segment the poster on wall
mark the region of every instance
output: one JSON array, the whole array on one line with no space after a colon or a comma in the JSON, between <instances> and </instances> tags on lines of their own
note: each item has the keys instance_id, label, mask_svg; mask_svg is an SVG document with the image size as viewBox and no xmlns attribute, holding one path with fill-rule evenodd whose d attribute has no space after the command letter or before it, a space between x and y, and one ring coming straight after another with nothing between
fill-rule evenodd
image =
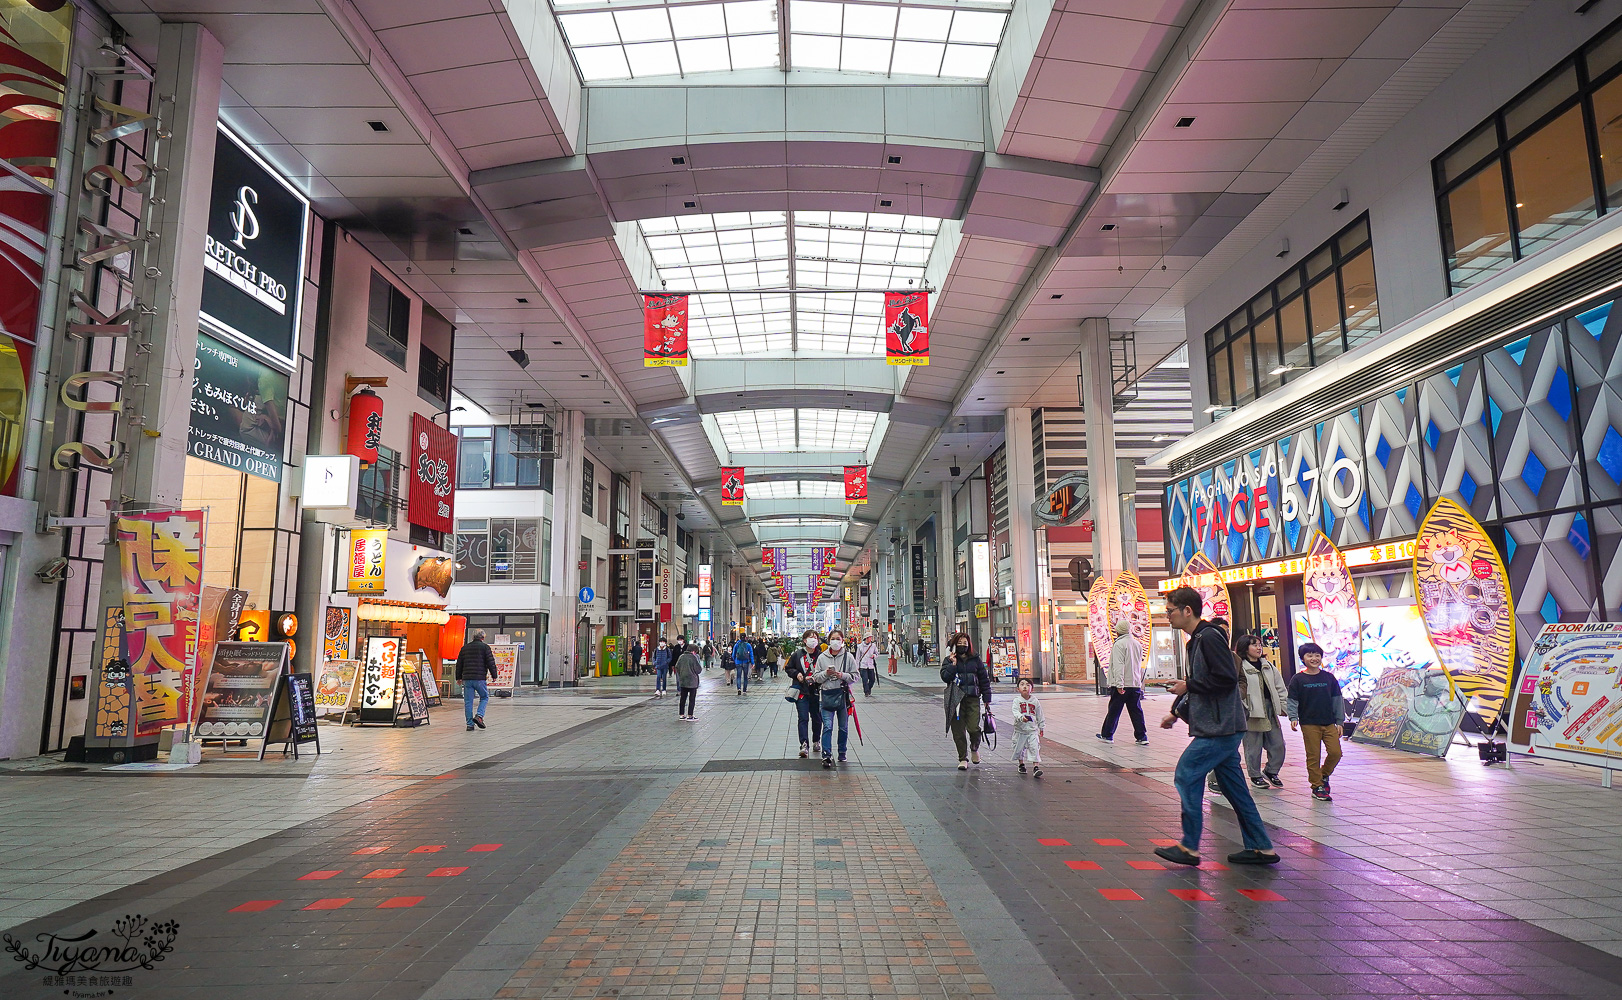
<instances>
[{"instance_id":1,"label":"poster on wall","mask_svg":"<svg viewBox=\"0 0 1622 1000\"><path fill-rule=\"evenodd\" d=\"M349 536L347 567L347 592L351 594L382 594L386 591L385 575L387 539L387 529L351 529Z\"/></svg>"},{"instance_id":2,"label":"poster on wall","mask_svg":"<svg viewBox=\"0 0 1622 1000\"><path fill-rule=\"evenodd\" d=\"M1302 575L1304 606L1311 640L1324 649L1323 666L1339 677L1358 673L1362 649L1360 612L1354 584L1343 554L1321 531L1314 531Z\"/></svg>"},{"instance_id":3,"label":"poster on wall","mask_svg":"<svg viewBox=\"0 0 1622 1000\"><path fill-rule=\"evenodd\" d=\"M217 644L207 686L204 690L197 731L199 738L262 738L266 735L279 684L287 664L289 646L285 643L224 642Z\"/></svg>"},{"instance_id":4,"label":"poster on wall","mask_svg":"<svg viewBox=\"0 0 1622 1000\"><path fill-rule=\"evenodd\" d=\"M1141 655L1141 670L1147 675L1150 660L1151 640L1151 625L1147 595L1137 575L1130 571L1124 571L1117 575L1109 590L1109 606L1112 643L1115 623L1124 620L1128 623L1130 634L1140 643Z\"/></svg>"},{"instance_id":5,"label":"poster on wall","mask_svg":"<svg viewBox=\"0 0 1622 1000\"><path fill-rule=\"evenodd\" d=\"M201 310L204 320L291 371L296 357L306 240L307 201L228 131L221 128L216 140L211 195L205 245Z\"/></svg>"},{"instance_id":6,"label":"poster on wall","mask_svg":"<svg viewBox=\"0 0 1622 1000\"><path fill-rule=\"evenodd\" d=\"M454 532L454 491L458 437L420 414L413 414L411 425L411 450L407 475L409 485L407 509L407 521L437 532Z\"/></svg>"},{"instance_id":7,"label":"poster on wall","mask_svg":"<svg viewBox=\"0 0 1622 1000\"><path fill-rule=\"evenodd\" d=\"M245 351L204 334L199 334L194 369L187 453L193 457L277 483L281 480L286 437L289 376L263 363Z\"/></svg>"},{"instance_id":8,"label":"poster on wall","mask_svg":"<svg viewBox=\"0 0 1622 1000\"><path fill-rule=\"evenodd\" d=\"M191 717L190 695L195 680L202 565L203 512L197 510L119 515L116 527L123 590L124 639L135 696L133 736L151 736Z\"/></svg>"},{"instance_id":9,"label":"poster on wall","mask_svg":"<svg viewBox=\"0 0 1622 1000\"><path fill-rule=\"evenodd\" d=\"M1512 698L1509 722L1509 749L1540 758L1622 769L1622 623L1551 623L1544 626L1533 643Z\"/></svg>"},{"instance_id":10,"label":"poster on wall","mask_svg":"<svg viewBox=\"0 0 1622 1000\"><path fill-rule=\"evenodd\" d=\"M361 679L361 699L359 709L359 722L392 722L397 694L399 669L403 640L393 636L373 636L368 638Z\"/></svg>"},{"instance_id":11,"label":"poster on wall","mask_svg":"<svg viewBox=\"0 0 1622 1000\"><path fill-rule=\"evenodd\" d=\"M511 691L515 689L517 677L517 664L519 647L515 644L497 643L490 646L496 664L497 675L488 685L491 691L502 690Z\"/></svg>"},{"instance_id":12,"label":"poster on wall","mask_svg":"<svg viewBox=\"0 0 1622 1000\"><path fill-rule=\"evenodd\" d=\"M329 659L321 665L315 681L314 695L317 715L342 717L352 708L358 707L359 680L361 673L361 661L349 659Z\"/></svg>"},{"instance_id":13,"label":"poster on wall","mask_svg":"<svg viewBox=\"0 0 1622 1000\"><path fill-rule=\"evenodd\" d=\"M348 658L350 651L350 631L353 609L341 606L329 605L325 610L324 618L323 645L324 658L328 660L342 660Z\"/></svg>"},{"instance_id":14,"label":"poster on wall","mask_svg":"<svg viewBox=\"0 0 1622 1000\"><path fill-rule=\"evenodd\" d=\"M1438 659L1467 703L1474 729L1485 733L1499 717L1507 697L1515 653L1515 621L1507 572L1492 542L1476 520L1461 507L1445 497L1437 500L1420 526L1413 563L1416 599Z\"/></svg>"}]
</instances>

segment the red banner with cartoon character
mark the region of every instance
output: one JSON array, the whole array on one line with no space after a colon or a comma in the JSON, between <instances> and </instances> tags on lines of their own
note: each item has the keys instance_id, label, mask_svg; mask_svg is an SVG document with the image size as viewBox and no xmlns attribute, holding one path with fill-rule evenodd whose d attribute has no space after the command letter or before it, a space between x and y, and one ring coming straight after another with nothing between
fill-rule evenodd
<instances>
[{"instance_id":1,"label":"red banner with cartoon character","mask_svg":"<svg viewBox=\"0 0 1622 1000\"><path fill-rule=\"evenodd\" d=\"M723 505L734 506L743 505L745 497L745 469L741 467L724 467L720 470L721 488L721 501Z\"/></svg>"},{"instance_id":2,"label":"red banner with cartoon character","mask_svg":"<svg viewBox=\"0 0 1622 1000\"><path fill-rule=\"evenodd\" d=\"M889 365L929 365L928 303L928 292L924 291L886 292L884 317L887 361Z\"/></svg>"},{"instance_id":3,"label":"red banner with cartoon character","mask_svg":"<svg viewBox=\"0 0 1622 1000\"><path fill-rule=\"evenodd\" d=\"M845 501L849 505L861 505L868 503L868 466L844 466Z\"/></svg>"},{"instance_id":4,"label":"red banner with cartoon character","mask_svg":"<svg viewBox=\"0 0 1622 1000\"><path fill-rule=\"evenodd\" d=\"M683 367L688 365L688 331L689 297L685 294L667 295L644 294L644 366L649 367L673 366Z\"/></svg>"},{"instance_id":5,"label":"red banner with cartoon character","mask_svg":"<svg viewBox=\"0 0 1622 1000\"><path fill-rule=\"evenodd\" d=\"M201 585L204 514L200 511L166 511L119 515L116 532L119 551L130 678L134 689L133 731L135 736L148 736L189 719L194 690Z\"/></svg>"}]
</instances>

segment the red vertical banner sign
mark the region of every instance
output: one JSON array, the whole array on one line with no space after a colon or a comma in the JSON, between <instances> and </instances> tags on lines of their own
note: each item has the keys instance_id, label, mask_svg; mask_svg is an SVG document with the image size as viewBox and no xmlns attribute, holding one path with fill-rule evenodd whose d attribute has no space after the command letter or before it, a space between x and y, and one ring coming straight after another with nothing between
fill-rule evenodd
<instances>
[{"instance_id":1,"label":"red vertical banner sign","mask_svg":"<svg viewBox=\"0 0 1622 1000\"><path fill-rule=\"evenodd\" d=\"M732 506L743 505L745 496L745 469L741 467L724 467L720 470L721 488L721 501L723 505Z\"/></svg>"},{"instance_id":2,"label":"red vertical banner sign","mask_svg":"<svg viewBox=\"0 0 1622 1000\"><path fill-rule=\"evenodd\" d=\"M120 515L117 520L116 534L119 550L130 677L134 689L133 736L149 736L189 719L195 678L201 581L204 514L200 511L175 511Z\"/></svg>"},{"instance_id":3,"label":"red vertical banner sign","mask_svg":"<svg viewBox=\"0 0 1622 1000\"><path fill-rule=\"evenodd\" d=\"M660 367L664 366L685 367L688 363L688 333L689 297L685 294L666 295L662 294L644 294L644 367Z\"/></svg>"},{"instance_id":4,"label":"red vertical banner sign","mask_svg":"<svg viewBox=\"0 0 1622 1000\"><path fill-rule=\"evenodd\" d=\"M413 414L411 433L411 456L408 477L409 487L407 517L409 522L437 531L449 533L453 531L454 489L458 440L456 436L420 414Z\"/></svg>"},{"instance_id":5,"label":"red vertical banner sign","mask_svg":"<svg viewBox=\"0 0 1622 1000\"><path fill-rule=\"evenodd\" d=\"M868 500L868 466L844 466L845 502L849 505L859 505L866 504Z\"/></svg>"},{"instance_id":6,"label":"red vertical banner sign","mask_svg":"<svg viewBox=\"0 0 1622 1000\"><path fill-rule=\"evenodd\" d=\"M928 291L886 292L884 317L887 361L889 365L925 365L929 364Z\"/></svg>"},{"instance_id":7,"label":"red vertical banner sign","mask_svg":"<svg viewBox=\"0 0 1622 1000\"><path fill-rule=\"evenodd\" d=\"M362 466L369 467L377 462L383 423L384 404L382 398L369 389L363 389L349 398L349 420L347 428L347 453L360 458Z\"/></svg>"}]
</instances>

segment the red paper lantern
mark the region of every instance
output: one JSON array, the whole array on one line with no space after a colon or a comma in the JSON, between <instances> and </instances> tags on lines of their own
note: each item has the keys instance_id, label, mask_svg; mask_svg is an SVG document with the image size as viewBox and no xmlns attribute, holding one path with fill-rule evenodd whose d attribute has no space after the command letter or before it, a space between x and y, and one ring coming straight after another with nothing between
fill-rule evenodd
<instances>
[{"instance_id":1,"label":"red paper lantern","mask_svg":"<svg viewBox=\"0 0 1622 1000\"><path fill-rule=\"evenodd\" d=\"M440 635L439 653L442 660L453 660L457 658L466 640L467 618L461 615L452 615L441 628Z\"/></svg>"},{"instance_id":2,"label":"red paper lantern","mask_svg":"<svg viewBox=\"0 0 1622 1000\"><path fill-rule=\"evenodd\" d=\"M377 462L383 423L383 400L369 389L362 389L349 399L349 421L347 429L347 453L358 457L364 466L371 466Z\"/></svg>"}]
</instances>

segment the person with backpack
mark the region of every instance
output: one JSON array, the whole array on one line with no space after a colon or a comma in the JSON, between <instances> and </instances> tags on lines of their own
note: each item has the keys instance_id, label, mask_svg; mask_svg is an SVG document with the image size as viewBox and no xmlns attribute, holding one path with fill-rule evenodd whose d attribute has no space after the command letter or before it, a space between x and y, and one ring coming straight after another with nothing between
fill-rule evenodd
<instances>
[{"instance_id":1,"label":"person with backpack","mask_svg":"<svg viewBox=\"0 0 1622 1000\"><path fill-rule=\"evenodd\" d=\"M982 735L982 714L990 708L991 686L989 670L983 661L973 653L971 638L966 633L960 632L951 637L947 646L947 654L940 669L941 681L946 684L946 724L958 752L958 770L967 770L970 762L980 764L978 751Z\"/></svg>"},{"instance_id":2,"label":"person with backpack","mask_svg":"<svg viewBox=\"0 0 1622 1000\"><path fill-rule=\"evenodd\" d=\"M755 660L755 652L753 646L746 636L740 636L732 650L732 657L737 693L740 697L747 693L750 676Z\"/></svg>"},{"instance_id":3,"label":"person with backpack","mask_svg":"<svg viewBox=\"0 0 1622 1000\"><path fill-rule=\"evenodd\" d=\"M1231 864L1272 865L1280 861L1246 784L1238 752L1248 720L1240 688L1240 674L1223 628L1201 618L1204 602L1200 592L1186 586L1174 589L1166 598L1166 615L1171 625L1187 634L1188 677L1171 685L1170 692L1179 697L1173 712L1161 725L1169 729L1177 717L1188 723L1191 740L1178 761L1174 779L1181 803L1182 839L1174 845L1155 848L1155 855L1178 865L1197 866L1202 861L1198 851L1203 832L1205 779L1212 772L1238 819L1245 849L1227 856Z\"/></svg>"},{"instance_id":4,"label":"person with backpack","mask_svg":"<svg viewBox=\"0 0 1622 1000\"><path fill-rule=\"evenodd\" d=\"M846 648L842 629L834 629L829 632L827 649L817 660L811 677L819 689L819 701L822 718L821 746L822 750L822 766L826 769L834 767L833 752L833 727L838 724L838 763L846 763L848 736L848 723L852 694L850 685L858 679L854 654Z\"/></svg>"},{"instance_id":5,"label":"person with backpack","mask_svg":"<svg viewBox=\"0 0 1622 1000\"><path fill-rule=\"evenodd\" d=\"M796 705L799 742L799 758L808 758L812 743L821 743L822 725L819 690L811 677L820 648L820 640L815 630L807 630L802 637L802 645L790 657L784 671L791 681L790 694L784 697Z\"/></svg>"}]
</instances>

